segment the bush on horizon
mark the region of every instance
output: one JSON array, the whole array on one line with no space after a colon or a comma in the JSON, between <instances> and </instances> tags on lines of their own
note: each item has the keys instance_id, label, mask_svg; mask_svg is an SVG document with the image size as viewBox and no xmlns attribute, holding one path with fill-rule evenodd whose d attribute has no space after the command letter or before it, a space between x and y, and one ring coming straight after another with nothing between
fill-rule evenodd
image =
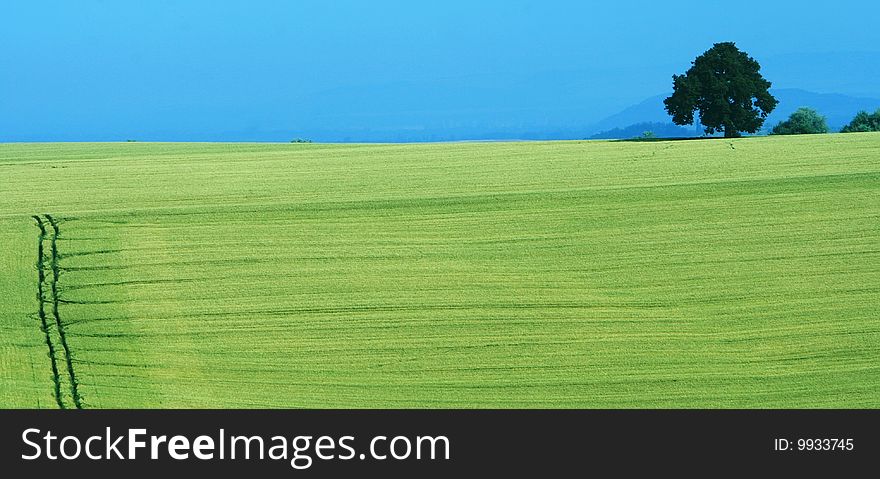
<instances>
[{"instance_id":1,"label":"bush on horizon","mask_svg":"<svg viewBox=\"0 0 880 479\"><path fill-rule=\"evenodd\" d=\"M859 111L851 122L841 130L841 133L864 132L873 132L880 131L880 107L872 114L870 114L865 111Z\"/></svg>"},{"instance_id":2,"label":"bush on horizon","mask_svg":"<svg viewBox=\"0 0 880 479\"><path fill-rule=\"evenodd\" d=\"M821 134L828 133L829 129L825 117L821 115L814 109L807 107L801 107L790 115L789 119L779 123L772 129L771 134L776 135L815 134Z\"/></svg>"}]
</instances>

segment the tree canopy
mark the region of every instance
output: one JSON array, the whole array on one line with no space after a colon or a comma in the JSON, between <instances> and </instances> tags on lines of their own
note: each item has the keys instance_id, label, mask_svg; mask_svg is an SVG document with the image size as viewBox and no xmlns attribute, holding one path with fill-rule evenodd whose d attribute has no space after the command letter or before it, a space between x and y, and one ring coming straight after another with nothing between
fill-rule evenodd
<instances>
[{"instance_id":1,"label":"tree canopy","mask_svg":"<svg viewBox=\"0 0 880 479\"><path fill-rule=\"evenodd\" d=\"M825 117L819 114L816 110L806 107L801 107L790 115L788 119L777 124L772 130L772 134L781 135L810 134L818 134L827 133L829 130Z\"/></svg>"},{"instance_id":2,"label":"tree canopy","mask_svg":"<svg viewBox=\"0 0 880 479\"><path fill-rule=\"evenodd\" d=\"M723 131L726 137L737 137L742 132L754 133L760 130L766 118L778 104L778 100L769 93L770 83L760 73L760 66L757 61L738 49L733 42L717 43L693 61L692 66L684 75L673 75L674 93L664 101L667 112L672 116L674 124L687 125L694 123L694 113L698 111L700 121L708 135Z\"/></svg>"},{"instance_id":3,"label":"tree canopy","mask_svg":"<svg viewBox=\"0 0 880 479\"><path fill-rule=\"evenodd\" d=\"M840 131L843 133L880 131L880 108L872 114L870 114L865 111L859 111L851 122Z\"/></svg>"}]
</instances>

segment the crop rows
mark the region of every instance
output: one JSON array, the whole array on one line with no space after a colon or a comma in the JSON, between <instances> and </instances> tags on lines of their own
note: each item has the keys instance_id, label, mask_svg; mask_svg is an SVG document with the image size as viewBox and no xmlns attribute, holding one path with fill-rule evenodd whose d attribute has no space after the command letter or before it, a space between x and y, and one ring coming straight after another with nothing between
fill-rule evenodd
<instances>
[{"instance_id":1,"label":"crop rows","mask_svg":"<svg viewBox=\"0 0 880 479\"><path fill-rule=\"evenodd\" d=\"M16 407L578 407L877 407L880 396L880 165L880 136L856 135L642 143L580 142L417 145L0 145L0 241L0 334L0 401Z\"/></svg>"}]
</instances>

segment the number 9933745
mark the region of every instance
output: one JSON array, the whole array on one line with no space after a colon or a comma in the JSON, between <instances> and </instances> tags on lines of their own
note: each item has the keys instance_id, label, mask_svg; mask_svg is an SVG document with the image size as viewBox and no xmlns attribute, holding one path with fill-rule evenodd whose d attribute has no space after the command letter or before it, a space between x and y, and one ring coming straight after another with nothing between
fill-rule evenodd
<instances>
[{"instance_id":1,"label":"number 9933745","mask_svg":"<svg viewBox=\"0 0 880 479\"><path fill-rule=\"evenodd\" d=\"M851 438L801 438L790 440L789 439L777 438L774 442L774 451L854 451L854 440Z\"/></svg>"}]
</instances>

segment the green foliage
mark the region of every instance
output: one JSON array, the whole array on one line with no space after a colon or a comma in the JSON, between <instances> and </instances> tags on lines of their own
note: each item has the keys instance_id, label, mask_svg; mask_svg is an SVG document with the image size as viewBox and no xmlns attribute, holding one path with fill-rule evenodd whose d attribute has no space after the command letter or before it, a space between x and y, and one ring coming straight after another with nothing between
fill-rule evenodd
<instances>
[{"instance_id":1,"label":"green foliage","mask_svg":"<svg viewBox=\"0 0 880 479\"><path fill-rule=\"evenodd\" d=\"M841 130L842 133L863 132L873 132L880 131L880 108L872 114L870 114L865 111L860 111L848 125Z\"/></svg>"},{"instance_id":2,"label":"green foliage","mask_svg":"<svg viewBox=\"0 0 880 479\"><path fill-rule=\"evenodd\" d=\"M690 69L683 75L673 75L674 93L664 101L667 111L673 118L673 122L680 125L688 125L694 123L694 113L699 111L700 122L705 126L705 133L710 134L723 131L726 137L737 137L742 132L754 133L760 130L766 118L779 102L769 93L770 83L760 73L760 64L730 42L716 44L694 60Z\"/></svg>"},{"instance_id":3,"label":"green foliage","mask_svg":"<svg viewBox=\"0 0 880 479\"><path fill-rule=\"evenodd\" d=\"M292 140L291 139L290 143L312 143L312 140L303 138L296 138Z\"/></svg>"},{"instance_id":4,"label":"green foliage","mask_svg":"<svg viewBox=\"0 0 880 479\"><path fill-rule=\"evenodd\" d=\"M554 142L394 145L162 144L0 144L0 212L0 407L55 407L50 359L38 316L38 228L31 215L48 213L59 220L57 302L84 407L335 408L372 407L727 408L880 407L880 289L879 221L880 133L859 135L778 137L732 142ZM51 241L45 239L45 261L51 261Z\"/></svg>"},{"instance_id":5,"label":"green foliage","mask_svg":"<svg viewBox=\"0 0 880 479\"><path fill-rule=\"evenodd\" d=\"M816 110L806 107L801 107L790 115L788 119L777 124L772 130L772 134L779 135L812 134L819 134L828 133L829 129L825 117L819 114Z\"/></svg>"},{"instance_id":6,"label":"green foliage","mask_svg":"<svg viewBox=\"0 0 880 479\"><path fill-rule=\"evenodd\" d=\"M649 139L655 139L657 138L656 134L652 131L644 131L640 136L639 138L648 140Z\"/></svg>"}]
</instances>

